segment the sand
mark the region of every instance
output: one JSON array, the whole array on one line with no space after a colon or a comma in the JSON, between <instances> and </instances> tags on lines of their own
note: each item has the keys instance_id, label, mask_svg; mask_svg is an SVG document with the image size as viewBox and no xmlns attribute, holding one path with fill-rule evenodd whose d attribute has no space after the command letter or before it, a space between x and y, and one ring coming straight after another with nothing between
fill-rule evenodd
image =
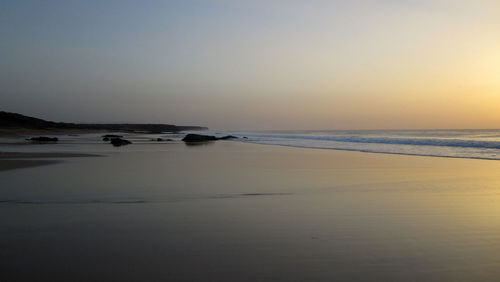
<instances>
[{"instance_id":1,"label":"sand","mask_svg":"<svg viewBox=\"0 0 500 282\"><path fill-rule=\"evenodd\" d=\"M500 161L408 156L256 145L227 141L219 141L201 146L188 146L175 142L163 145L134 144L121 148L95 145L93 153L100 154L99 148L107 151L107 158L74 158L64 164L0 172L0 262L0 272L7 281L163 281L495 281L500 275Z\"/></svg>"},{"instance_id":2,"label":"sand","mask_svg":"<svg viewBox=\"0 0 500 282\"><path fill-rule=\"evenodd\" d=\"M0 171L16 169L32 167L53 164L60 163L62 158L94 157L99 155L88 154L66 153L32 153L10 152L0 152ZM45 160L32 160L35 159L39 159L42 158Z\"/></svg>"}]
</instances>

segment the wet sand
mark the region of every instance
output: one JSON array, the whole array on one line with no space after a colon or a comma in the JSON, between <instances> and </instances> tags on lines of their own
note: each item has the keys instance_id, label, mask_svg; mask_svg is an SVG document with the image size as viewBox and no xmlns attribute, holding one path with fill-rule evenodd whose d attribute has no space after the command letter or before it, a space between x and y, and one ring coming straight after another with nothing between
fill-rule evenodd
<instances>
[{"instance_id":1,"label":"wet sand","mask_svg":"<svg viewBox=\"0 0 500 282\"><path fill-rule=\"evenodd\" d=\"M109 150L107 158L77 158L61 164L0 172L0 272L5 281L325 281L497 281L500 272L500 161L438 158L279 147L221 141L201 146L186 146L181 143L158 145L135 144L122 148L101 147ZM94 153L101 153L96 145Z\"/></svg>"},{"instance_id":2,"label":"wet sand","mask_svg":"<svg viewBox=\"0 0 500 282\"><path fill-rule=\"evenodd\" d=\"M0 159L0 171L16 169L33 167L45 165L54 164L59 162L61 161L53 160L8 160Z\"/></svg>"},{"instance_id":3,"label":"wet sand","mask_svg":"<svg viewBox=\"0 0 500 282\"><path fill-rule=\"evenodd\" d=\"M25 168L45 165L54 164L62 161L58 159L66 158L87 157L95 157L99 155L86 154L66 153L32 153L10 152L0 152L0 171L7 170ZM39 159L42 158L46 160L32 160L35 159Z\"/></svg>"}]
</instances>

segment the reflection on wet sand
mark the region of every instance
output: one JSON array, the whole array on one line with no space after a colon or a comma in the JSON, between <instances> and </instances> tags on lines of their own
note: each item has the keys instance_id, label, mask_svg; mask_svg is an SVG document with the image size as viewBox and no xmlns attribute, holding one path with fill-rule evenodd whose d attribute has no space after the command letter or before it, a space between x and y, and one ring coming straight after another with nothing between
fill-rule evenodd
<instances>
[{"instance_id":1,"label":"reflection on wet sand","mask_svg":"<svg viewBox=\"0 0 500 282\"><path fill-rule=\"evenodd\" d=\"M108 146L78 146L81 153L104 154L103 158L72 158L54 165L1 172L0 183L0 270L4 278L17 281L122 280L229 281L495 281L500 274L500 176L500 161L434 158L278 147L219 141L211 146L186 146L181 143L164 145L136 144L119 149Z\"/></svg>"}]
</instances>

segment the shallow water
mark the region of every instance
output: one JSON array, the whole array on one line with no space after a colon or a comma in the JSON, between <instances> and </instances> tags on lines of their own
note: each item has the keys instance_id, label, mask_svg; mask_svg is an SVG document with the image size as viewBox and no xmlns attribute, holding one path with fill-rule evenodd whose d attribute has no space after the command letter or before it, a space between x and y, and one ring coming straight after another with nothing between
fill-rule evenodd
<instances>
[{"instance_id":1,"label":"shallow water","mask_svg":"<svg viewBox=\"0 0 500 282\"><path fill-rule=\"evenodd\" d=\"M187 146L178 142L159 144L135 144L118 148L96 143L53 145L43 151L78 151L84 153L100 153L103 157L67 159L63 162L41 167L0 172L0 272L4 281L284 281L497 281L500 272L500 161L432 158L279 147L221 141L201 146ZM37 145L22 150L34 150Z\"/></svg>"}]
</instances>

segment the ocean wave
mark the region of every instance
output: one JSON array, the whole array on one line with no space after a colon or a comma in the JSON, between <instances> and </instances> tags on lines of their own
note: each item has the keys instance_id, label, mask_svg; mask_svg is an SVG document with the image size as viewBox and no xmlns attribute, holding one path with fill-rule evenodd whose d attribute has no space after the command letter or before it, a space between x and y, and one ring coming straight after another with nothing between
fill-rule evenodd
<instances>
[{"instance_id":1,"label":"ocean wave","mask_svg":"<svg viewBox=\"0 0 500 282\"><path fill-rule=\"evenodd\" d=\"M396 154L409 155L443 157L500 160L500 130L438 130L434 131L424 130L400 131L371 131L285 131L263 132L233 132L229 134L247 138L236 139L236 141L261 144L303 148L343 150L376 153Z\"/></svg>"},{"instance_id":2,"label":"ocean wave","mask_svg":"<svg viewBox=\"0 0 500 282\"><path fill-rule=\"evenodd\" d=\"M475 140L461 139L435 138L424 138L414 137L410 138L392 137L377 137L355 136L321 136L299 135L275 135L255 134L247 137L254 141L264 140L269 141L273 140L277 141L280 140L284 141L289 140L300 140L305 141L309 140L314 141L328 141L348 143L382 144L395 145L429 146L448 147L473 148L500 149L500 141Z\"/></svg>"}]
</instances>

